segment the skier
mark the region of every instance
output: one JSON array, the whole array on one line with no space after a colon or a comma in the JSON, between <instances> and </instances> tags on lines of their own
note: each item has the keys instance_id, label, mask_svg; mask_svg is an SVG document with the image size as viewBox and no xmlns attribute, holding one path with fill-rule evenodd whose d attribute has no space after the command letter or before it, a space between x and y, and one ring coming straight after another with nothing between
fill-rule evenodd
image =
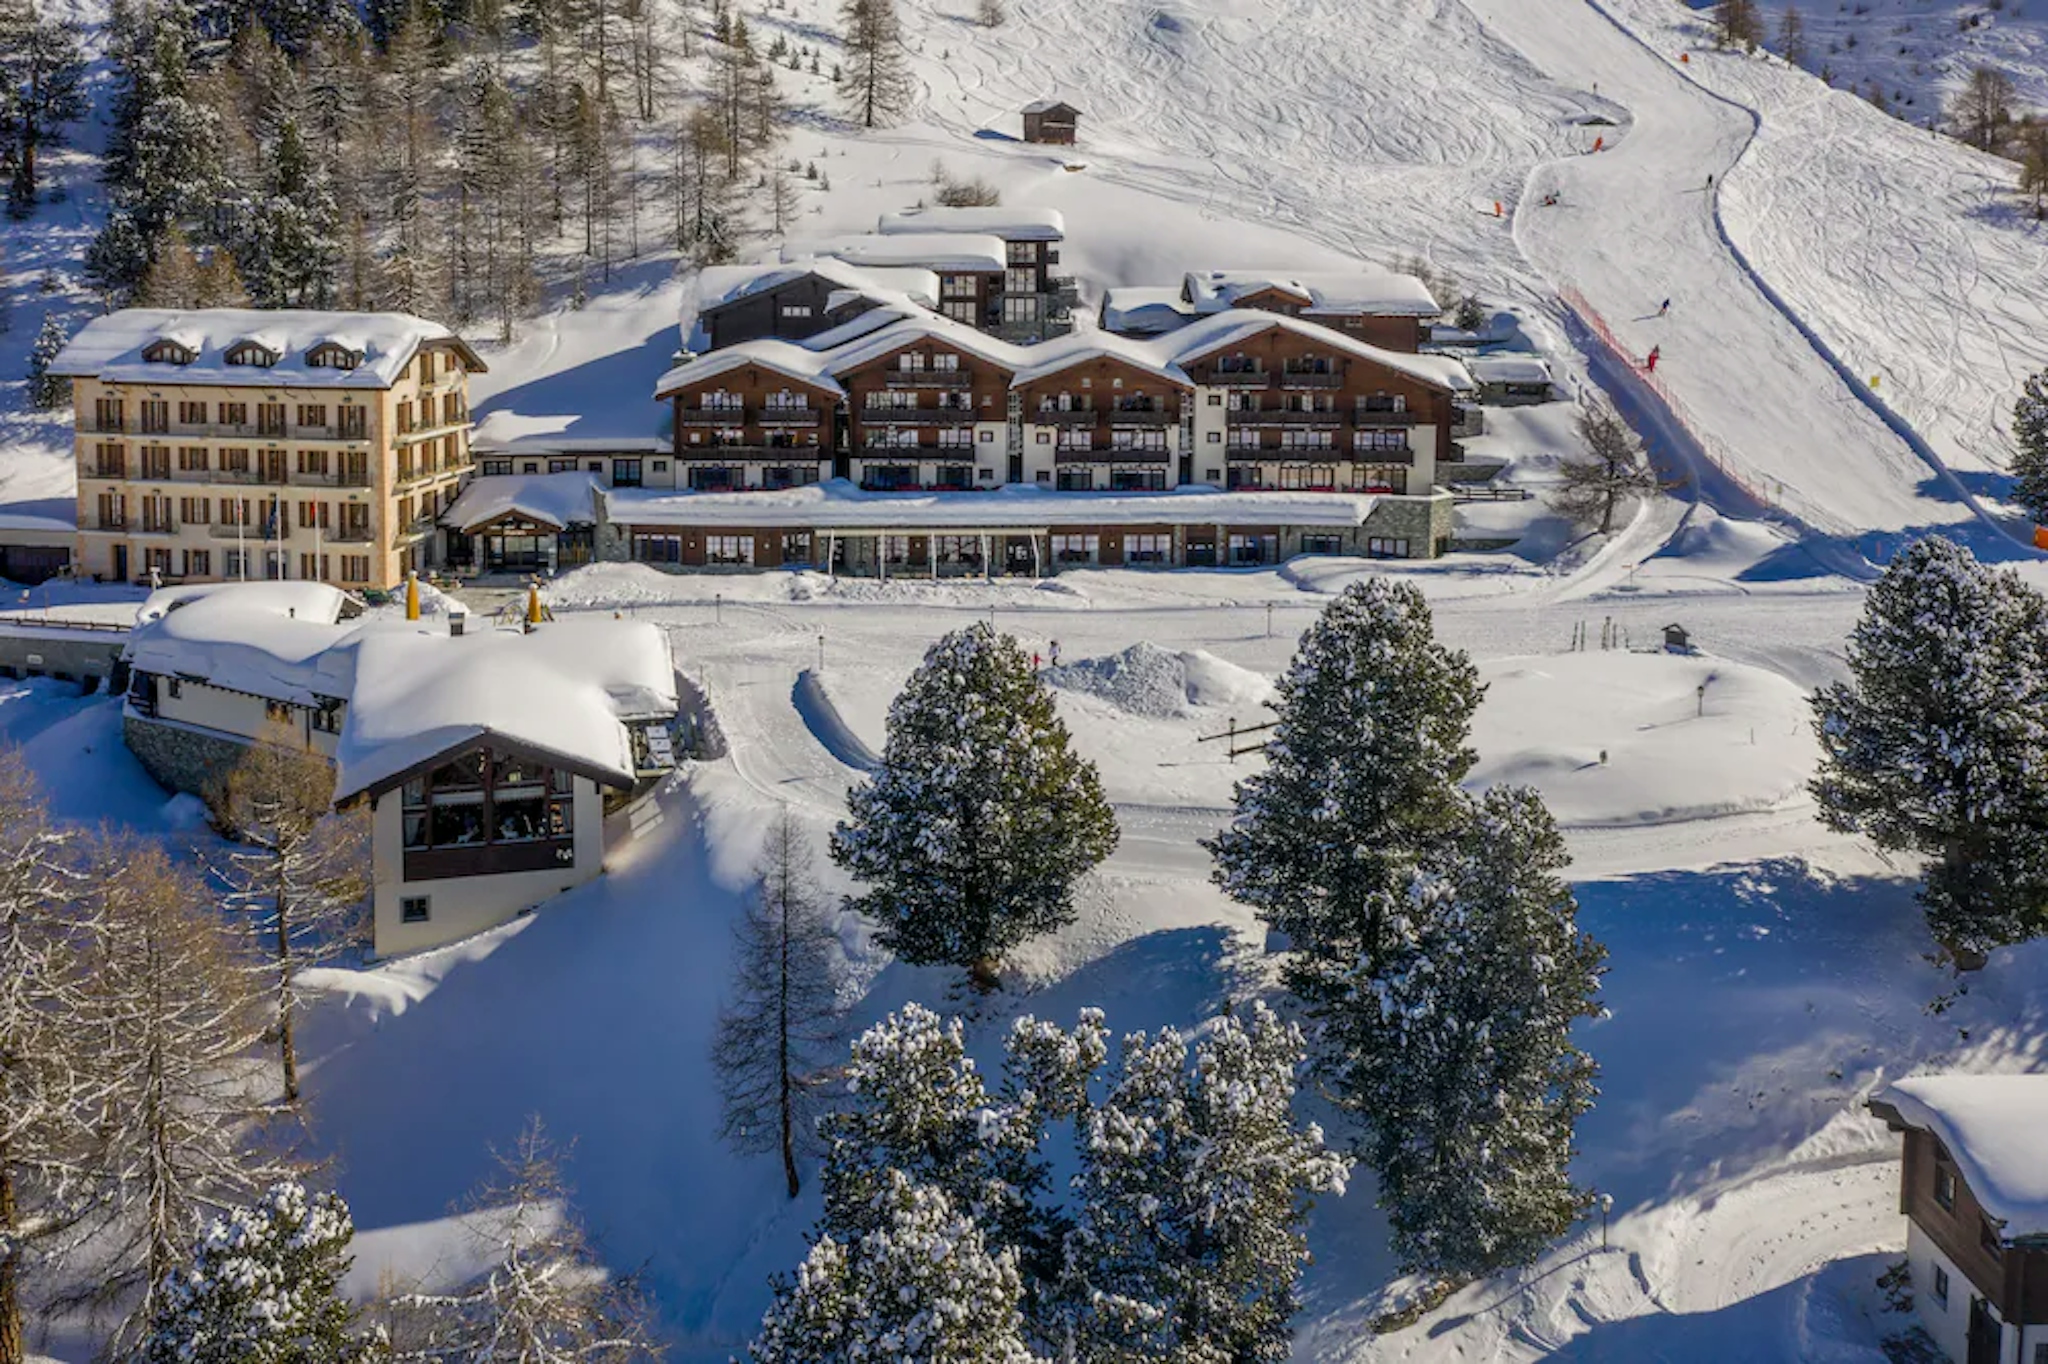
<instances>
[{"instance_id":1,"label":"skier","mask_svg":"<svg viewBox=\"0 0 2048 1364\"><path fill-rule=\"evenodd\" d=\"M1646 358L1645 368L1647 372L1654 373L1661 355L1661 347L1655 345Z\"/></svg>"},{"instance_id":2,"label":"skier","mask_svg":"<svg viewBox=\"0 0 2048 1364\"><path fill-rule=\"evenodd\" d=\"M1710 171L1706 178L1706 188L1709 192L1712 190L1714 182L1714 175Z\"/></svg>"},{"instance_id":3,"label":"skier","mask_svg":"<svg viewBox=\"0 0 2048 1364\"><path fill-rule=\"evenodd\" d=\"M1660 305L1657 316L1662 317L1668 315L1668 310L1671 305L1671 301L1667 297Z\"/></svg>"},{"instance_id":4,"label":"skier","mask_svg":"<svg viewBox=\"0 0 2048 1364\"><path fill-rule=\"evenodd\" d=\"M1032 667L1035 674L1041 671L1041 656L1035 651L1032 656Z\"/></svg>"},{"instance_id":5,"label":"skier","mask_svg":"<svg viewBox=\"0 0 2048 1364\"><path fill-rule=\"evenodd\" d=\"M1050 658L1051 664L1054 668L1059 667L1060 647L1056 639L1049 642Z\"/></svg>"}]
</instances>

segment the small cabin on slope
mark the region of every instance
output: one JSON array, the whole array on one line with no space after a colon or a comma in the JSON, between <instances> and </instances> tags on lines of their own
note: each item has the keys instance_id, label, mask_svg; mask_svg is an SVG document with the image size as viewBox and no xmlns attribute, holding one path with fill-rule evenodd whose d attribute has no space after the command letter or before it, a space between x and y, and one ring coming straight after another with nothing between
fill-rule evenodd
<instances>
[{"instance_id":1,"label":"small cabin on slope","mask_svg":"<svg viewBox=\"0 0 2048 1364\"><path fill-rule=\"evenodd\" d=\"M1904 1135L1900 1207L1908 1219L1907 1254L1916 1310L1925 1329L1954 1364L2048 1364L2048 1074L1919 1076L1895 1082L1869 1101L1869 1109Z\"/></svg>"},{"instance_id":2,"label":"small cabin on slope","mask_svg":"<svg viewBox=\"0 0 2048 1364\"><path fill-rule=\"evenodd\" d=\"M1024 141L1030 143L1071 146L1076 144L1080 111L1073 106L1061 101L1051 99L1038 101L1026 106L1022 112Z\"/></svg>"}]
</instances>

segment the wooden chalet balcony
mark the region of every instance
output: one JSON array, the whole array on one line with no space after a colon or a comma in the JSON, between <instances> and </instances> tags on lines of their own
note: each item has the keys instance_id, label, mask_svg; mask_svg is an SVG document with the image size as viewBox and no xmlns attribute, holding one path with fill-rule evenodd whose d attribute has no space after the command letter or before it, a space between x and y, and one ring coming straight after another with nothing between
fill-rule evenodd
<instances>
[{"instance_id":1,"label":"wooden chalet balcony","mask_svg":"<svg viewBox=\"0 0 2048 1364\"><path fill-rule=\"evenodd\" d=\"M1416 426L1421 420L1421 415L1416 412L1356 409L1352 414L1354 426L1376 428L1399 428Z\"/></svg>"},{"instance_id":2,"label":"wooden chalet balcony","mask_svg":"<svg viewBox=\"0 0 2048 1364\"><path fill-rule=\"evenodd\" d=\"M809 406L768 406L755 410L753 416L758 423L764 425L814 425L818 423L822 409Z\"/></svg>"},{"instance_id":3,"label":"wooden chalet balcony","mask_svg":"<svg viewBox=\"0 0 2048 1364\"><path fill-rule=\"evenodd\" d=\"M1024 415L1025 424L1059 427L1075 427L1093 425L1101 414L1096 409L1088 408L1064 409L1042 408Z\"/></svg>"},{"instance_id":4,"label":"wooden chalet balcony","mask_svg":"<svg viewBox=\"0 0 2048 1364\"><path fill-rule=\"evenodd\" d=\"M1228 425L1243 427L1270 426L1342 426L1348 414L1337 411L1305 411L1297 409L1270 409L1232 410L1227 413Z\"/></svg>"},{"instance_id":5,"label":"wooden chalet balcony","mask_svg":"<svg viewBox=\"0 0 2048 1364\"><path fill-rule=\"evenodd\" d=\"M1342 386L1343 375L1327 372L1295 371L1283 371L1281 376L1283 388L1304 389L1332 389Z\"/></svg>"},{"instance_id":6,"label":"wooden chalet balcony","mask_svg":"<svg viewBox=\"0 0 2048 1364\"><path fill-rule=\"evenodd\" d=\"M956 389L970 388L973 383L973 374L963 371L933 370L887 370L884 376L885 386L889 388L933 388Z\"/></svg>"},{"instance_id":7,"label":"wooden chalet balcony","mask_svg":"<svg viewBox=\"0 0 2048 1364\"><path fill-rule=\"evenodd\" d=\"M796 464L809 463L814 464L830 456L821 446L717 445L713 446L683 446L675 454L684 463L717 465L723 463L764 461Z\"/></svg>"},{"instance_id":8,"label":"wooden chalet balcony","mask_svg":"<svg viewBox=\"0 0 2048 1364\"><path fill-rule=\"evenodd\" d=\"M684 426L740 426L746 421L747 411L743 406L712 408L686 408L680 414L680 420Z\"/></svg>"},{"instance_id":9,"label":"wooden chalet balcony","mask_svg":"<svg viewBox=\"0 0 2048 1364\"><path fill-rule=\"evenodd\" d=\"M1208 386L1219 387L1266 387L1273 374L1263 369L1215 371L1207 381Z\"/></svg>"},{"instance_id":10,"label":"wooden chalet balcony","mask_svg":"<svg viewBox=\"0 0 2048 1364\"><path fill-rule=\"evenodd\" d=\"M863 410L859 419L863 425L908 426L954 426L973 423L978 419L975 410L968 408L880 408Z\"/></svg>"},{"instance_id":11,"label":"wooden chalet balcony","mask_svg":"<svg viewBox=\"0 0 2048 1364\"><path fill-rule=\"evenodd\" d=\"M1227 462L1234 463L1308 464L1342 464L1412 466L1417 458L1414 450L1407 447L1366 451L1360 450L1232 446L1226 453Z\"/></svg>"},{"instance_id":12,"label":"wooden chalet balcony","mask_svg":"<svg viewBox=\"0 0 2048 1364\"><path fill-rule=\"evenodd\" d=\"M1164 449L1102 448L1058 449L1055 453L1055 464L1081 465L1124 464L1165 464L1171 461L1173 451Z\"/></svg>"},{"instance_id":13,"label":"wooden chalet balcony","mask_svg":"<svg viewBox=\"0 0 2048 1364\"><path fill-rule=\"evenodd\" d=\"M1176 423L1177 417L1164 409L1112 408L1106 414L1109 425L1116 426L1164 427Z\"/></svg>"}]
</instances>

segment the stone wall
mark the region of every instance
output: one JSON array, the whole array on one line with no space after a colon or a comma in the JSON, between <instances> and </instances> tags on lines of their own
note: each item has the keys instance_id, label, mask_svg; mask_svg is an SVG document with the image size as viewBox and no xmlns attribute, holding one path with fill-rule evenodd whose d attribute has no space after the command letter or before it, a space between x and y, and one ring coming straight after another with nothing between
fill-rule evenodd
<instances>
[{"instance_id":1,"label":"stone wall","mask_svg":"<svg viewBox=\"0 0 2048 1364\"><path fill-rule=\"evenodd\" d=\"M56 630L31 627L0 628L0 676L50 676L90 682L115 678L108 690L126 688L126 669L119 659L129 639L124 631L60 633Z\"/></svg>"},{"instance_id":2,"label":"stone wall","mask_svg":"<svg viewBox=\"0 0 2048 1364\"><path fill-rule=\"evenodd\" d=\"M124 741L147 772L167 789L205 797L243 755L246 747L223 737L172 724L142 718L129 714L123 718Z\"/></svg>"},{"instance_id":3,"label":"stone wall","mask_svg":"<svg viewBox=\"0 0 2048 1364\"><path fill-rule=\"evenodd\" d=\"M1428 498L1384 498L1379 501L1360 530L1366 537L1408 540L1412 557L1432 557L1449 541L1455 520L1454 501L1449 493L1440 492Z\"/></svg>"}]
</instances>

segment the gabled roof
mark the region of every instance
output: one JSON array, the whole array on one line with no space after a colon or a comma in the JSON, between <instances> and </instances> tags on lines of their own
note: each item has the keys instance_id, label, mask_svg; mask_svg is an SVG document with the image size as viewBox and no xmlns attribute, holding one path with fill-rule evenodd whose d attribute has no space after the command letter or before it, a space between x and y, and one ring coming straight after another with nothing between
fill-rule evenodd
<instances>
[{"instance_id":1,"label":"gabled roof","mask_svg":"<svg viewBox=\"0 0 2048 1364\"><path fill-rule=\"evenodd\" d=\"M1533 354L1504 353L1469 358L1466 362L1469 371L1477 382L1492 384L1547 384L1553 382L1553 375L1542 358Z\"/></svg>"},{"instance_id":2,"label":"gabled roof","mask_svg":"<svg viewBox=\"0 0 2048 1364\"><path fill-rule=\"evenodd\" d=\"M1454 392L1471 391L1475 385L1461 361L1445 356L1402 353L1370 345L1321 325L1259 310L1233 310L1204 317L1148 345L1170 348L1176 362L1185 365L1234 346L1240 346L1261 333L1277 329L1310 339L1316 344L1379 365L1425 383Z\"/></svg>"},{"instance_id":3,"label":"gabled roof","mask_svg":"<svg viewBox=\"0 0 2048 1364\"><path fill-rule=\"evenodd\" d=\"M1041 114L1062 111L1078 115L1082 112L1074 106L1058 99L1040 99L1024 106L1022 112L1032 114Z\"/></svg>"},{"instance_id":4,"label":"gabled roof","mask_svg":"<svg viewBox=\"0 0 2048 1364\"><path fill-rule=\"evenodd\" d=\"M302 311L125 309L91 320L73 336L49 367L53 375L128 383L389 388L423 346L445 346L456 350L472 373L487 369L469 345L444 326L404 314ZM353 370L309 365L308 353L325 341L333 341L364 357ZM256 343L280 357L270 366L228 365L227 353L243 342ZM189 364L147 361L143 352L158 339L173 340L196 356Z\"/></svg>"},{"instance_id":5,"label":"gabled roof","mask_svg":"<svg viewBox=\"0 0 2048 1364\"><path fill-rule=\"evenodd\" d=\"M934 232L987 234L1009 241L1061 241L1065 236L1063 215L1053 208L958 207L936 206L885 214L878 219L877 232L883 235L929 234Z\"/></svg>"},{"instance_id":6,"label":"gabled roof","mask_svg":"<svg viewBox=\"0 0 2048 1364\"><path fill-rule=\"evenodd\" d=\"M840 290L881 301L905 300L922 307L935 307L939 297L939 280L932 270L915 267L860 267L830 256L777 264L705 267L697 277L696 305L699 316L813 274Z\"/></svg>"},{"instance_id":7,"label":"gabled roof","mask_svg":"<svg viewBox=\"0 0 2048 1364\"><path fill-rule=\"evenodd\" d=\"M201 680L220 688L308 706L322 699L347 696L352 675L352 659L345 646L360 629L360 623L342 619L351 601L337 589L318 582L257 582L196 585L158 589L140 606L125 656L136 671Z\"/></svg>"},{"instance_id":8,"label":"gabled roof","mask_svg":"<svg viewBox=\"0 0 2048 1364\"><path fill-rule=\"evenodd\" d=\"M791 241L782 248L781 257L785 263L796 263L816 257L833 257L861 267L921 267L941 272L996 272L1007 268L1007 246L998 236L963 232L928 231L919 233L862 234Z\"/></svg>"},{"instance_id":9,"label":"gabled roof","mask_svg":"<svg viewBox=\"0 0 2048 1364\"><path fill-rule=\"evenodd\" d=\"M1891 1083L1871 1100L1871 1108L1889 1121L1935 1135L1953 1158L1965 1183L1989 1216L1999 1223L2004 1241L2048 1237L2048 1074L1954 1074L1918 1076Z\"/></svg>"},{"instance_id":10,"label":"gabled roof","mask_svg":"<svg viewBox=\"0 0 2048 1364\"><path fill-rule=\"evenodd\" d=\"M735 344L686 362L667 371L657 383L654 397L665 402L687 386L719 377L738 369L753 367L765 368L794 382L805 384L842 398L845 391L828 370L832 353L779 339L765 338ZM897 324L887 323L879 330L886 330Z\"/></svg>"},{"instance_id":11,"label":"gabled roof","mask_svg":"<svg viewBox=\"0 0 2048 1364\"><path fill-rule=\"evenodd\" d=\"M1434 318L1444 310L1422 281L1410 275L1384 271L1278 272L1248 270L1214 270L1187 273L1182 295L1197 311L1208 312L1234 308L1245 298L1275 290L1299 300L1305 314Z\"/></svg>"},{"instance_id":12,"label":"gabled roof","mask_svg":"<svg viewBox=\"0 0 2048 1364\"><path fill-rule=\"evenodd\" d=\"M1142 286L1112 287L1105 291L1101 308L1102 325L1108 330L1136 335L1157 336L1179 329L1199 315L1178 289Z\"/></svg>"},{"instance_id":13,"label":"gabled roof","mask_svg":"<svg viewBox=\"0 0 2048 1364\"><path fill-rule=\"evenodd\" d=\"M574 524L592 525L597 523L596 499L601 480L586 471L555 474L492 475L473 478L440 517L440 524L466 534L512 514L562 529Z\"/></svg>"}]
</instances>

